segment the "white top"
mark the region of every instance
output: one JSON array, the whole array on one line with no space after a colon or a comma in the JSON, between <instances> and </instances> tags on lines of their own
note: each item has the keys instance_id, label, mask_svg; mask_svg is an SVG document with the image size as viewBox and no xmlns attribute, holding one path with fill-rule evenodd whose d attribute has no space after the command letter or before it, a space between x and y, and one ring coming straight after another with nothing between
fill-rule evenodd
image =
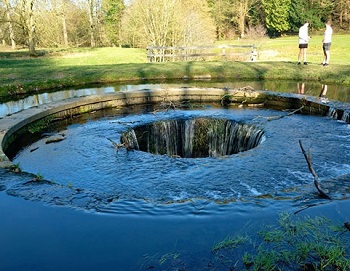
<instances>
[{"instance_id":1,"label":"white top","mask_svg":"<svg viewBox=\"0 0 350 271\"><path fill-rule=\"evenodd\" d=\"M299 29L299 44L308 44L309 39L308 30L308 25L310 24L306 23L301 27Z\"/></svg>"},{"instance_id":2,"label":"white top","mask_svg":"<svg viewBox=\"0 0 350 271\"><path fill-rule=\"evenodd\" d=\"M330 25L326 24L326 29L324 33L323 43L331 43L332 41L332 37L333 31Z\"/></svg>"}]
</instances>

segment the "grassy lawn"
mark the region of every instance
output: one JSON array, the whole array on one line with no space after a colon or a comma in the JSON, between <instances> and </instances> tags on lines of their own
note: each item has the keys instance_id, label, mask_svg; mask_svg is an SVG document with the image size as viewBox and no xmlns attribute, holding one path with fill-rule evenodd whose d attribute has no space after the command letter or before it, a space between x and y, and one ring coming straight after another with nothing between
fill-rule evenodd
<instances>
[{"instance_id":1,"label":"grassy lawn","mask_svg":"<svg viewBox=\"0 0 350 271\"><path fill-rule=\"evenodd\" d=\"M255 41L244 40L238 41L225 41L226 44L233 44L254 43L258 46L259 58L257 62L215 61L148 63L145 49L122 48L108 48L48 49L39 50L40 57L30 59L26 50L20 50L12 51L5 47L0 47L0 99L8 98L20 94L34 93L39 91L85 85L95 83L107 83L129 81L139 82L143 80L162 79L175 79L203 77L219 78L232 80L251 79L262 80L277 79L300 80L309 80L350 85L350 49L350 35L334 35L331 50L331 65L325 68L320 65L323 57L321 36L312 37L308 52L308 66L296 66L298 50L297 37L285 37L274 39L267 39Z\"/></svg>"},{"instance_id":2,"label":"grassy lawn","mask_svg":"<svg viewBox=\"0 0 350 271\"><path fill-rule=\"evenodd\" d=\"M272 58L267 57L263 56L259 59L262 61L292 61L296 62L298 55L298 41L297 37L293 36L294 37L285 37L276 39L272 39L265 41L261 44L260 51L263 52L266 50L275 50L279 54ZM347 57L350 53L348 48L350 44L350 35L333 35L333 40L331 48L331 58L330 63L333 64L345 65L350 64ZM311 37L307 54L307 60L312 63L319 64L323 61L322 40L322 36L317 36L311 36Z\"/></svg>"}]
</instances>

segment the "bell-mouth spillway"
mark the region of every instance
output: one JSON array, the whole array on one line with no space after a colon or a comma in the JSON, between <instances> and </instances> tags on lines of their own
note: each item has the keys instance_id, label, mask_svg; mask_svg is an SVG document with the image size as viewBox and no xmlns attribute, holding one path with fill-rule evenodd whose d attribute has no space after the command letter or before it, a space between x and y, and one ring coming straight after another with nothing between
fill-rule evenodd
<instances>
[{"instance_id":1,"label":"bell-mouth spillway","mask_svg":"<svg viewBox=\"0 0 350 271\"><path fill-rule=\"evenodd\" d=\"M300 95L243 89L172 88L159 90L146 90L72 99L47 106L27 110L0 120L2 145L2 166L12 168L18 149L12 147L29 135L41 134L49 127L85 114L109 109L116 110L121 117L111 122L120 125L105 138L110 137L114 140L140 128L142 133L147 129L155 132L154 123L186 127L185 122L195 120L201 122L210 120L225 129L229 126L255 133L254 143L237 147L236 151L218 153L217 149L201 154L195 155L177 152L165 152L155 151L145 155L129 154L125 151L107 163L92 148L88 151L103 163L106 168L98 168L99 172L115 167L121 162L130 161L115 170L120 183L116 182L107 189L99 191L102 182L91 181L89 187L82 187L83 182L70 184L71 180L76 180L77 175L72 175L64 179L65 172L69 175L75 173L72 168L61 173L63 181L51 177L49 171L57 171L54 162L42 169L44 179L39 180L35 174L42 171L16 173L28 181L1 182L1 186L8 194L35 200L39 199L52 204L73 206L78 208L100 210L121 209L115 208L119 201L138 200L158 204L187 202L195 198L208 201L233 202L242 198L246 200L250 193L259 198L287 197L288 192L279 193L284 189L282 184L275 184L276 194L271 191L265 194L261 186L253 187L256 180L263 183L267 179L271 178L272 182L280 176L286 180L298 179L296 171L305 161L298 161L291 165L288 161L284 161L278 149L288 149L289 142L283 138L283 131L291 126L304 138L308 137L308 131L301 130L303 116L326 116L349 124L349 108L347 104L335 102L323 103L317 98ZM291 123L273 124L269 117L279 111L278 119L289 119L284 116L296 116ZM27 152L50 161L50 156L40 156L40 149L34 152L34 147ZM319 129L334 128L332 124L322 122ZM267 175L265 165L273 163L275 167ZM128 181L135 187L143 187L140 193L133 187L124 186ZM151 153L164 154L169 157L153 158ZM66 149L71 148L73 143L63 139L62 144L67 144ZM161 189L165 183L170 186L155 194L153 190ZM266 138L273 138L269 143L258 145ZM267 121L261 125L255 120L259 117ZM146 106L147 110L132 110L139 106ZM225 178L224 182L213 183L217 178ZM265 159L266 162L258 164L254 159ZM178 156L188 160L182 162L175 160ZM145 151L149 151L150 142L147 140ZM295 156L294 152L287 155L287 160ZM248 192L240 192L238 187L246 188ZM272 135L271 129L282 130ZM90 134L86 140L92 140L94 134ZM82 160L80 164L89 164L88 160ZM192 105L186 108L181 107L184 103ZM233 158L219 158L230 154ZM67 158L69 153L57 159ZM209 110L208 105L218 109ZM148 114L143 122L143 113ZM280 173L286 170L287 177ZM309 119L308 124L312 123L315 119ZM298 181L290 181L292 186ZM105 151L111 152L107 145ZM173 179L179 181L175 186ZM207 140L204 146L210 146ZM248 154L241 153L249 149ZM147 178L148 185L142 178ZM80 173L78 164L76 172ZM179 138L184 137L181 131ZM187 181L192 178L193 184ZM328 156L324 159L333 159ZM212 167L209 171L203 170ZM14 173L8 172L9 176Z\"/></svg>"},{"instance_id":2,"label":"bell-mouth spillway","mask_svg":"<svg viewBox=\"0 0 350 271\"><path fill-rule=\"evenodd\" d=\"M133 128L121 135L121 143L129 149L134 149L161 155L165 154L174 157L188 158L217 157L235 154L249 150L258 146L265 136L263 130L256 126L247 124L238 123L234 121L225 119L206 118L179 119L154 122Z\"/></svg>"}]
</instances>

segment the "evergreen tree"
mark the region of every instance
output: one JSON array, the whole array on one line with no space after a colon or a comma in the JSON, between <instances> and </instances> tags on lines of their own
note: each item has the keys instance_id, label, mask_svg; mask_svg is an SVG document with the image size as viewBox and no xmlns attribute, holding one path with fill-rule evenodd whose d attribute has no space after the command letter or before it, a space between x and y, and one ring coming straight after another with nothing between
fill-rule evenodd
<instances>
[{"instance_id":1,"label":"evergreen tree","mask_svg":"<svg viewBox=\"0 0 350 271\"><path fill-rule=\"evenodd\" d=\"M216 30L216 36L217 40L226 39L228 38L230 30L232 27L231 23L232 19L231 2L230 0L207 0L210 11L211 17L213 18Z\"/></svg>"},{"instance_id":2,"label":"evergreen tree","mask_svg":"<svg viewBox=\"0 0 350 271\"><path fill-rule=\"evenodd\" d=\"M282 33L290 29L289 18L289 12L291 5L291 0L262 0L262 5L265 15L265 21L266 27L270 36L278 36Z\"/></svg>"},{"instance_id":3,"label":"evergreen tree","mask_svg":"<svg viewBox=\"0 0 350 271\"><path fill-rule=\"evenodd\" d=\"M125 8L124 1L122 0L104 0L102 5L104 26L105 27L106 35L110 43L116 45L120 46L121 44L121 26L122 16Z\"/></svg>"},{"instance_id":4,"label":"evergreen tree","mask_svg":"<svg viewBox=\"0 0 350 271\"><path fill-rule=\"evenodd\" d=\"M308 2L304 0L292 0L291 2L291 6L289 14L290 30L293 32L298 32L298 29L303 25L306 20L309 20L307 12L308 8Z\"/></svg>"}]
</instances>

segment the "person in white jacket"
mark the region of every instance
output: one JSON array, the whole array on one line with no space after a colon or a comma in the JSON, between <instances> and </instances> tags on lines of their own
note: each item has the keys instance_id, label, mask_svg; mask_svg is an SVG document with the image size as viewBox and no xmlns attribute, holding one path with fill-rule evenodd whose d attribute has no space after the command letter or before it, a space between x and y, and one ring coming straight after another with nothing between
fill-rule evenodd
<instances>
[{"instance_id":1,"label":"person in white jacket","mask_svg":"<svg viewBox=\"0 0 350 271\"><path fill-rule=\"evenodd\" d=\"M299 28L299 48L298 61L298 65L302 64L301 63L301 60L303 57L304 65L307 65L307 61L306 58L307 58L306 54L310 37L309 37L308 33L309 21L305 21L304 25L303 26Z\"/></svg>"},{"instance_id":2,"label":"person in white jacket","mask_svg":"<svg viewBox=\"0 0 350 271\"><path fill-rule=\"evenodd\" d=\"M330 48L332 41L332 37L333 31L331 25L331 21L327 21L326 24L326 30L325 30L322 42L323 44L323 48L324 58L322 64L323 66L327 66L329 65L330 55Z\"/></svg>"}]
</instances>

